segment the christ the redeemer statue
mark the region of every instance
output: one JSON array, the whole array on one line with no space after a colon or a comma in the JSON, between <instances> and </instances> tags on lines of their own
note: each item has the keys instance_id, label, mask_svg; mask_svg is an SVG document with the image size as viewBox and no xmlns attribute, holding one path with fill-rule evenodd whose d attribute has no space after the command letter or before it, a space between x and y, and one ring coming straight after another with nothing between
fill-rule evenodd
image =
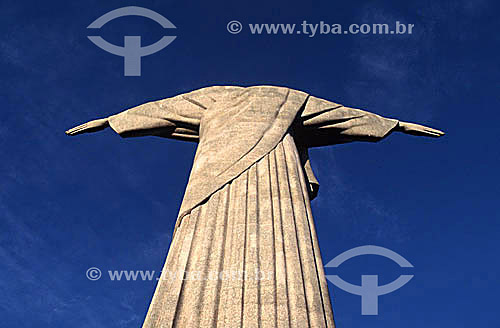
<instances>
[{"instance_id":1,"label":"christ the redeemer statue","mask_svg":"<svg viewBox=\"0 0 500 328\"><path fill-rule=\"evenodd\" d=\"M109 126L123 138L150 135L197 142L198 146L166 261L143 326L147 328L172 327L334 327L333 314L309 201L316 196L319 186L309 163L308 148L357 141L378 141L395 131L421 136L440 137L444 132L423 126L382 117L362 110L351 108L286 87L264 86L243 87L233 86L213 86L138 106L107 118L91 121L68 130L67 135L74 135L101 130Z\"/></svg>"}]
</instances>

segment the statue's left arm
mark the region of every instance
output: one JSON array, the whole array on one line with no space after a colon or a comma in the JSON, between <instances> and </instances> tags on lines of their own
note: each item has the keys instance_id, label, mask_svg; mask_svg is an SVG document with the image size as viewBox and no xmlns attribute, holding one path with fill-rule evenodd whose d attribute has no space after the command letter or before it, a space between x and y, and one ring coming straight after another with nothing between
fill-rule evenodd
<instances>
[{"instance_id":1,"label":"statue's left arm","mask_svg":"<svg viewBox=\"0 0 500 328\"><path fill-rule=\"evenodd\" d=\"M348 107L322 99L310 96L307 101L301 114L298 120L299 127L296 130L302 143L309 147L322 146L357 141L368 141L377 142L395 131L420 136L439 137L445 134L441 131L413 123L402 122L396 119L387 118L362 110Z\"/></svg>"}]
</instances>

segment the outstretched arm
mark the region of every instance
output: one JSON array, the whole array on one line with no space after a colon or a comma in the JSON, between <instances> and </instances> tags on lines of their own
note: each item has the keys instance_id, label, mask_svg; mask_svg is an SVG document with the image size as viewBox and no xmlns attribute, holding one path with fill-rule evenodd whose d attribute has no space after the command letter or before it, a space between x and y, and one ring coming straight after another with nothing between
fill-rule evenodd
<instances>
[{"instance_id":1,"label":"outstretched arm","mask_svg":"<svg viewBox=\"0 0 500 328\"><path fill-rule=\"evenodd\" d=\"M66 131L66 134L71 136L99 131L104 129L110 127L122 137L133 137L150 135L192 141L197 141L199 137L199 126L201 118L206 109L212 101L207 95L212 90L208 89L200 89L189 93L157 101L150 102L102 119L93 120L75 127Z\"/></svg>"},{"instance_id":2,"label":"outstretched arm","mask_svg":"<svg viewBox=\"0 0 500 328\"><path fill-rule=\"evenodd\" d=\"M416 124L399 121L395 119L387 118L362 110L348 107L322 99L310 96L300 116L298 132L305 145L309 147L322 146L357 141L368 141L375 142L384 138L395 131L402 132L408 134L420 136L439 137L443 135L443 132L431 128Z\"/></svg>"}]
</instances>

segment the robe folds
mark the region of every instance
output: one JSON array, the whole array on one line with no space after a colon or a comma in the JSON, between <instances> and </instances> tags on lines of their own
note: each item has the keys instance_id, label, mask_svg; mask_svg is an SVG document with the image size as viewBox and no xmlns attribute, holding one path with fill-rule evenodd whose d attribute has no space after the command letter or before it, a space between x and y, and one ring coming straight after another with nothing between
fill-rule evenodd
<instances>
[{"instance_id":1,"label":"robe folds","mask_svg":"<svg viewBox=\"0 0 500 328\"><path fill-rule=\"evenodd\" d=\"M312 171L307 152L307 148L356 141L379 141L397 127L398 121L315 97L304 92L283 87L267 86L240 87L236 86L212 86L132 108L109 118L110 127L123 137L151 135L197 142L198 146L166 261L143 327L334 327L333 315L309 201L317 195L319 184ZM207 278L215 273L216 279Z\"/></svg>"}]
</instances>

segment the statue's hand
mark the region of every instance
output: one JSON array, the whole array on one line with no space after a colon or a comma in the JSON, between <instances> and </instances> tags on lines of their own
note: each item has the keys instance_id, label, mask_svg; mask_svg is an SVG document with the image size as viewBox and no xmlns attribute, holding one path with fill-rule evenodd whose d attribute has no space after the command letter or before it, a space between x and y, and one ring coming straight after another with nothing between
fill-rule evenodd
<instances>
[{"instance_id":1,"label":"statue's hand","mask_svg":"<svg viewBox=\"0 0 500 328\"><path fill-rule=\"evenodd\" d=\"M398 125L397 130L404 133L412 135L421 136L435 137L435 138L443 136L445 133L439 130L417 124L404 122L399 122Z\"/></svg>"},{"instance_id":2,"label":"statue's hand","mask_svg":"<svg viewBox=\"0 0 500 328\"><path fill-rule=\"evenodd\" d=\"M70 129L65 132L68 135L72 136L84 133L89 133L99 131L104 129L108 127L109 125L108 118L103 118L105 119L101 119L93 120L88 122L77 126Z\"/></svg>"}]
</instances>

